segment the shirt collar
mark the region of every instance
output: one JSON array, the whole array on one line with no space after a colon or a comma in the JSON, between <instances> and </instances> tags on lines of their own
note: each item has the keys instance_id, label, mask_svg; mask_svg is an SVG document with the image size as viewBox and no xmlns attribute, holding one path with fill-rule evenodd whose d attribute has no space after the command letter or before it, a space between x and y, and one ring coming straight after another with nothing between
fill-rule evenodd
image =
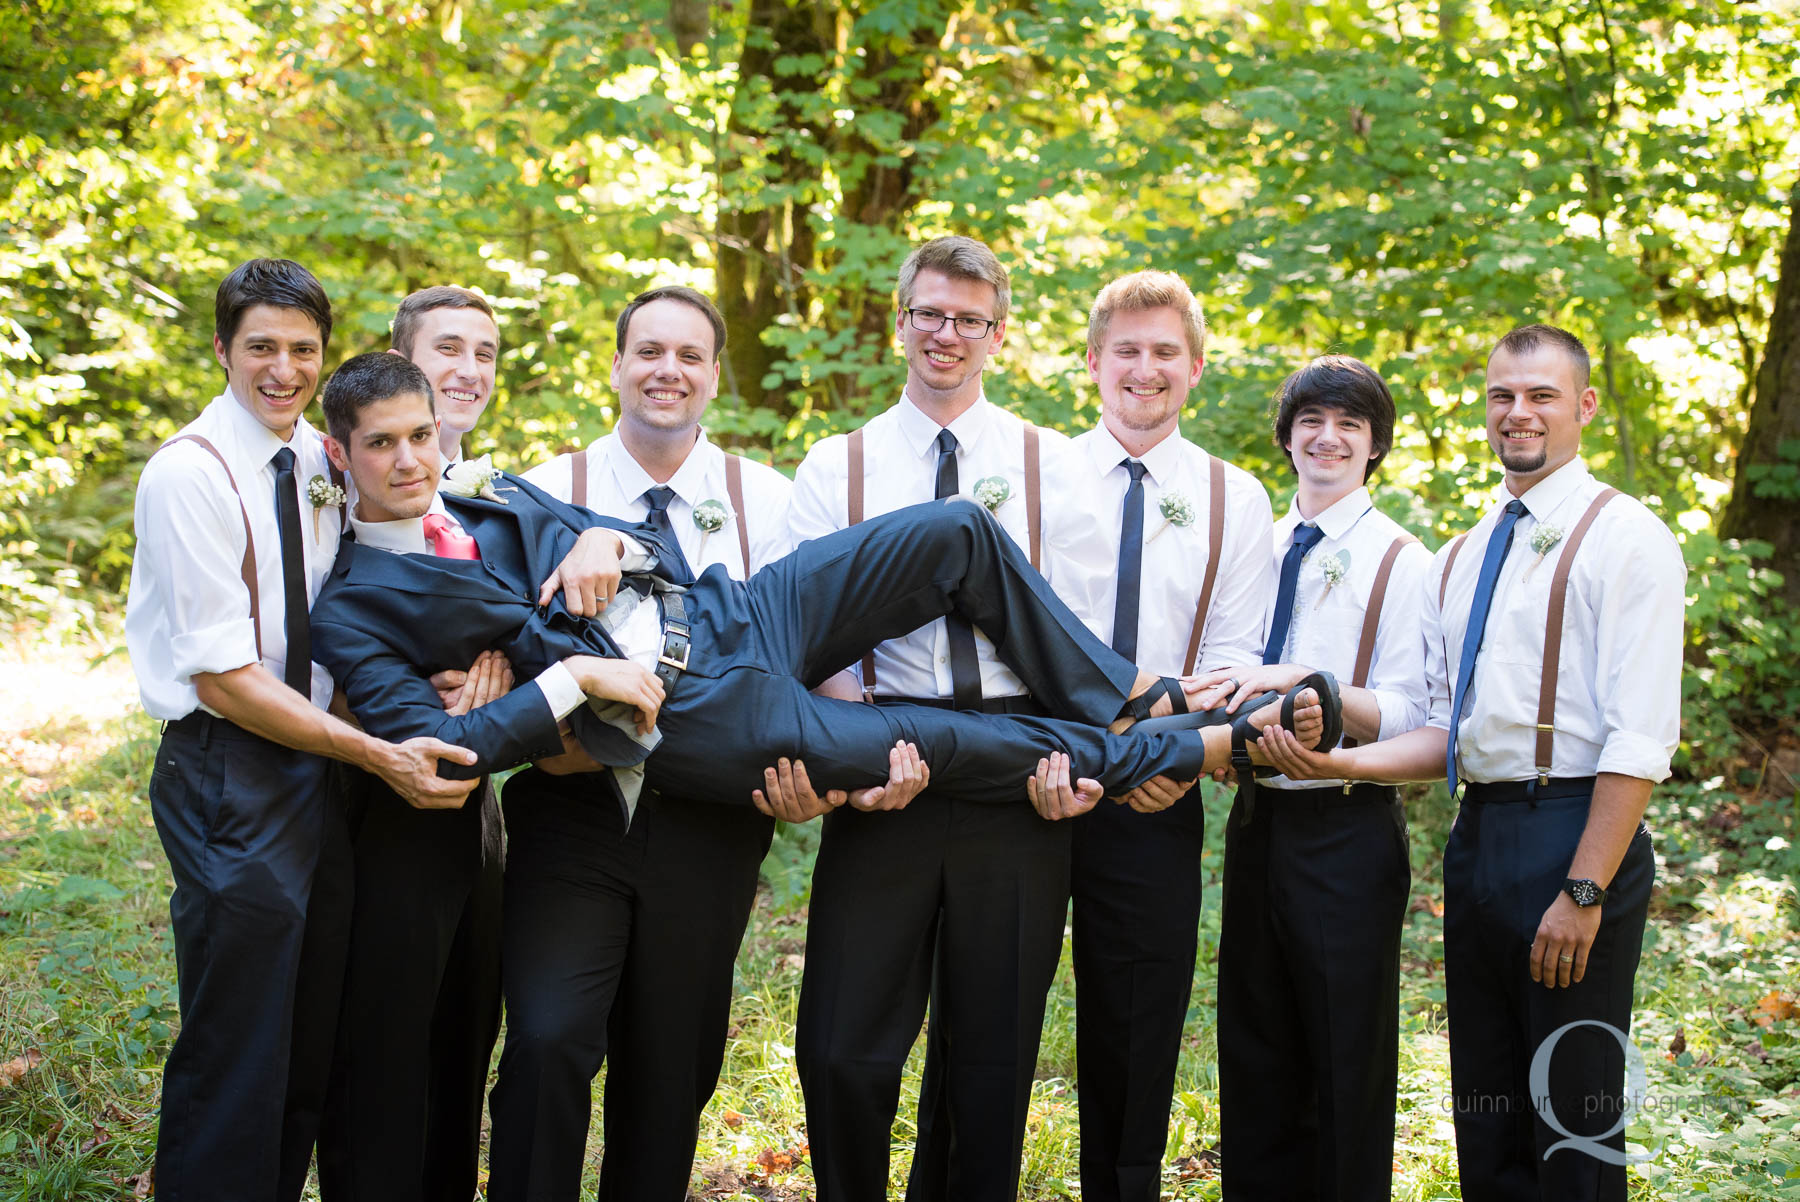
<instances>
[{"instance_id":1,"label":"shirt collar","mask_svg":"<svg viewBox=\"0 0 1800 1202\"><path fill-rule=\"evenodd\" d=\"M352 510L350 521L358 543L363 546L403 554L424 554L430 551L423 529L423 516L376 522L366 522L358 518ZM445 514L446 510L441 495L434 495L427 513Z\"/></svg>"},{"instance_id":2,"label":"shirt collar","mask_svg":"<svg viewBox=\"0 0 1800 1202\"><path fill-rule=\"evenodd\" d=\"M1182 440L1178 428L1141 456L1135 456L1146 466L1148 478L1159 487L1168 488L1180 464ZM1103 476L1115 470L1122 470L1120 466L1123 460L1131 457L1109 428L1103 422L1095 427L1093 436L1088 442L1088 452L1095 470Z\"/></svg>"},{"instance_id":3,"label":"shirt collar","mask_svg":"<svg viewBox=\"0 0 1800 1202\"><path fill-rule=\"evenodd\" d=\"M312 430L302 417L297 420L288 440L283 440L254 416L235 396L228 385L216 402L220 406L232 438L247 461L260 471L283 446L294 450L298 467Z\"/></svg>"},{"instance_id":4,"label":"shirt collar","mask_svg":"<svg viewBox=\"0 0 1800 1202\"><path fill-rule=\"evenodd\" d=\"M1536 521L1543 522L1590 479L1590 474L1583 460L1576 456L1530 488L1519 498ZM1503 483L1499 490L1497 504L1502 506L1514 497Z\"/></svg>"},{"instance_id":5,"label":"shirt collar","mask_svg":"<svg viewBox=\"0 0 1800 1202\"><path fill-rule=\"evenodd\" d=\"M710 463L720 454L707 437L705 430L701 428L695 443L681 465L665 485L692 507L707 499L707 480ZM614 430L597 444L612 470L621 495L629 502L634 502L658 484L632 455Z\"/></svg>"},{"instance_id":6,"label":"shirt collar","mask_svg":"<svg viewBox=\"0 0 1800 1202\"><path fill-rule=\"evenodd\" d=\"M935 444L941 429L948 428L955 436L959 447L972 453L992 420L993 408L983 395L945 428L924 413L904 392L896 410L903 441L921 458L935 453Z\"/></svg>"},{"instance_id":7,"label":"shirt collar","mask_svg":"<svg viewBox=\"0 0 1800 1202\"><path fill-rule=\"evenodd\" d=\"M1284 532L1304 522L1310 521L1320 529L1326 537L1335 540L1341 540L1372 507L1372 499L1366 486L1354 490L1311 519L1305 518L1297 508L1297 494L1284 520Z\"/></svg>"}]
</instances>

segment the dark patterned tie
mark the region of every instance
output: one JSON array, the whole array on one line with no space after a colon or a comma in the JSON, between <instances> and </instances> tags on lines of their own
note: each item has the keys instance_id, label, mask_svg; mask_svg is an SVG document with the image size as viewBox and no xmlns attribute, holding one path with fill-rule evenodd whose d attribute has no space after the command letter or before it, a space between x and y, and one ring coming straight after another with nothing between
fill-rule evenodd
<instances>
[{"instance_id":1,"label":"dark patterned tie","mask_svg":"<svg viewBox=\"0 0 1800 1202\"><path fill-rule=\"evenodd\" d=\"M954 706L958 709L979 709L982 698L981 675L973 629L967 621L957 614L946 616ZM936 440L938 455L936 474L935 498L955 497L960 491L958 469L955 454L958 444L956 437L948 428L941 430Z\"/></svg>"},{"instance_id":2,"label":"dark patterned tie","mask_svg":"<svg viewBox=\"0 0 1800 1202\"><path fill-rule=\"evenodd\" d=\"M1458 783L1456 767L1457 733L1478 653L1482 643L1498 575L1510 549L1517 520L1529 511L1522 501L1515 499L1509 502L1491 534L1475 589L1458 669L1446 750L1446 777L1450 794L1454 797Z\"/></svg>"},{"instance_id":3,"label":"dark patterned tie","mask_svg":"<svg viewBox=\"0 0 1800 1202\"><path fill-rule=\"evenodd\" d=\"M272 456L275 469L275 501L281 550L284 597L284 622L286 641L285 683L305 697L311 697L311 657L307 586L295 470L296 456L290 448L283 447Z\"/></svg>"},{"instance_id":4,"label":"dark patterned tie","mask_svg":"<svg viewBox=\"0 0 1800 1202\"><path fill-rule=\"evenodd\" d=\"M1292 613L1296 597L1298 576L1303 560L1311 549L1323 536L1323 531L1315 525L1307 523L1298 525L1293 532L1293 541L1284 558L1279 579L1278 593L1269 637L1263 657L1263 664L1280 663L1292 621Z\"/></svg>"},{"instance_id":5,"label":"dark patterned tie","mask_svg":"<svg viewBox=\"0 0 1800 1202\"><path fill-rule=\"evenodd\" d=\"M1123 504L1112 642L1113 649L1125 660L1136 662L1139 630L1145 496L1143 481L1147 468L1141 461L1127 457L1121 464L1131 476Z\"/></svg>"},{"instance_id":6,"label":"dark patterned tie","mask_svg":"<svg viewBox=\"0 0 1800 1202\"><path fill-rule=\"evenodd\" d=\"M678 544L667 510L675 494L673 489L665 485L660 485L647 490L641 496L647 507L645 521L667 537L671 544Z\"/></svg>"}]
</instances>

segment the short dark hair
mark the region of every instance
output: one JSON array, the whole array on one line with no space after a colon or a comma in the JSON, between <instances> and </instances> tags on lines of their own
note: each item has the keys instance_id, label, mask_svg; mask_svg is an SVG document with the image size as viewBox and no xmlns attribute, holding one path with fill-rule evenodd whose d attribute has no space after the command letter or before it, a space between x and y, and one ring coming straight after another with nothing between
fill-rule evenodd
<instances>
[{"instance_id":1,"label":"short dark hair","mask_svg":"<svg viewBox=\"0 0 1800 1202\"><path fill-rule=\"evenodd\" d=\"M1514 355L1528 355L1546 344L1560 350L1571 360L1575 370L1575 384L1578 392L1585 391L1589 384L1591 373L1591 358L1585 345L1575 334L1556 326L1543 323L1533 323L1515 328L1499 340L1489 354L1488 358L1503 350Z\"/></svg>"},{"instance_id":2,"label":"short dark hair","mask_svg":"<svg viewBox=\"0 0 1800 1202\"><path fill-rule=\"evenodd\" d=\"M355 356L345 361L332 375L323 389L322 407L330 436L347 446L359 422L361 411L374 404L402 395L415 394L423 396L435 415L435 404L431 386L423 371L403 356L385 352L374 352Z\"/></svg>"},{"instance_id":3,"label":"short dark hair","mask_svg":"<svg viewBox=\"0 0 1800 1202\"><path fill-rule=\"evenodd\" d=\"M1396 408L1391 392L1379 374L1357 358L1333 354L1314 359L1285 379L1276 396L1275 441L1292 464L1289 448L1294 420L1309 407L1335 410L1368 423L1372 438L1372 456L1363 475L1366 482L1392 447Z\"/></svg>"},{"instance_id":4,"label":"short dark hair","mask_svg":"<svg viewBox=\"0 0 1800 1202\"><path fill-rule=\"evenodd\" d=\"M258 305L267 305L299 311L311 319L320 330L321 350L328 346L333 320L329 299L318 279L304 267L288 259L259 258L240 263L219 285L215 299L215 335L228 352L245 312Z\"/></svg>"},{"instance_id":5,"label":"short dark hair","mask_svg":"<svg viewBox=\"0 0 1800 1202\"><path fill-rule=\"evenodd\" d=\"M403 299L396 312L391 329L391 346L401 354L409 358L425 313L438 309L476 309L498 322L492 305L478 293L458 286L440 285L417 290Z\"/></svg>"},{"instance_id":6,"label":"short dark hair","mask_svg":"<svg viewBox=\"0 0 1800 1202\"><path fill-rule=\"evenodd\" d=\"M666 285L643 292L632 298L620 315L616 324L616 349L622 353L625 347L630 320L639 309L657 301L670 300L685 304L700 311L711 326L715 342L713 358L716 362L724 352L727 333L724 319L715 304L706 296L693 288L677 285Z\"/></svg>"}]
</instances>

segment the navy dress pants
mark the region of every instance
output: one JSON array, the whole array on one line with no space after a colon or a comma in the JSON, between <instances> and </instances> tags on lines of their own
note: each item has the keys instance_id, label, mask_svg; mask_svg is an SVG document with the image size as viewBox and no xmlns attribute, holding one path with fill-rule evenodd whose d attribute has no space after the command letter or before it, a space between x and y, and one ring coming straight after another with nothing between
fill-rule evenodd
<instances>
[{"instance_id":1,"label":"navy dress pants","mask_svg":"<svg viewBox=\"0 0 1800 1202\"><path fill-rule=\"evenodd\" d=\"M1539 801L1492 805L1465 799L1445 850L1445 960L1454 1111L1461 1192L1468 1202L1624 1202L1626 1171L1618 1156L1602 1157L1579 1147L1550 1148L1565 1138L1545 1120L1550 1111L1565 1130L1623 1152L1624 1052L1655 864L1649 832L1639 827L1609 888L1582 982L1550 990L1528 976L1528 954L1541 918L1558 895L1588 818L1591 781L1569 794L1564 782L1552 780ZM1530 1066L1541 1054L1549 1070L1546 1091L1531 1090ZM1470 785L1470 800L1482 786Z\"/></svg>"},{"instance_id":2,"label":"navy dress pants","mask_svg":"<svg viewBox=\"0 0 1800 1202\"><path fill-rule=\"evenodd\" d=\"M300 1197L317 1136L331 1059L352 897L350 853L341 794L331 761L280 746L198 711L166 727L149 786L152 815L176 882L170 904L182 1025L164 1069L156 1164L158 1196L168 1202L289 1202Z\"/></svg>"},{"instance_id":3,"label":"navy dress pants","mask_svg":"<svg viewBox=\"0 0 1800 1202\"><path fill-rule=\"evenodd\" d=\"M1218 985L1218 1050L1224 1197L1245 1202L1373 1202L1390 1198L1397 1083L1399 954L1410 878L1405 819L1395 788L1362 783L1351 788L1260 789L1248 821L1240 798L1228 826Z\"/></svg>"}]
</instances>

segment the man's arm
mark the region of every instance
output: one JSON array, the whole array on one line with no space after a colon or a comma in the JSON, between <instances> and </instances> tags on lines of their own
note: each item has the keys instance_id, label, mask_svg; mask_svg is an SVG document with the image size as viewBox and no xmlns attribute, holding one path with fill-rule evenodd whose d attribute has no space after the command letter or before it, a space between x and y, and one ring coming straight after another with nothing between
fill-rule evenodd
<instances>
[{"instance_id":1,"label":"man's arm","mask_svg":"<svg viewBox=\"0 0 1800 1202\"><path fill-rule=\"evenodd\" d=\"M1653 786L1650 780L1612 773L1600 773L1590 802L1587 822L1567 875L1570 880L1593 880L1603 887L1610 885L1639 826ZM1530 977L1550 988L1581 982L1601 920L1604 904L1580 908L1565 892L1559 892L1541 919L1530 953Z\"/></svg>"},{"instance_id":2,"label":"man's arm","mask_svg":"<svg viewBox=\"0 0 1800 1202\"><path fill-rule=\"evenodd\" d=\"M343 761L373 772L408 803L420 808L460 808L477 779L441 774L440 764L465 765L475 763L475 752L431 737L411 738L397 744L374 738L320 710L256 662L222 673L196 673L193 680L202 705L242 728L290 748Z\"/></svg>"}]
</instances>

